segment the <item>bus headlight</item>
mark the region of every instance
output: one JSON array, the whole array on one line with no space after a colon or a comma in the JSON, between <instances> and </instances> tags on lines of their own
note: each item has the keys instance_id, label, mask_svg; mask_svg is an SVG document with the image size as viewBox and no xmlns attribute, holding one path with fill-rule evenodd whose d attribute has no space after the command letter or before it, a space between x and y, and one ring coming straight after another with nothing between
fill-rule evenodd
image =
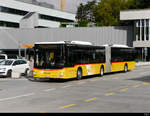
<instances>
[{"instance_id":1,"label":"bus headlight","mask_svg":"<svg viewBox=\"0 0 150 116\"><path fill-rule=\"evenodd\" d=\"M63 76L65 74L62 72L58 74L61 76Z\"/></svg>"},{"instance_id":2,"label":"bus headlight","mask_svg":"<svg viewBox=\"0 0 150 116\"><path fill-rule=\"evenodd\" d=\"M33 72L33 74L36 74L36 72Z\"/></svg>"}]
</instances>

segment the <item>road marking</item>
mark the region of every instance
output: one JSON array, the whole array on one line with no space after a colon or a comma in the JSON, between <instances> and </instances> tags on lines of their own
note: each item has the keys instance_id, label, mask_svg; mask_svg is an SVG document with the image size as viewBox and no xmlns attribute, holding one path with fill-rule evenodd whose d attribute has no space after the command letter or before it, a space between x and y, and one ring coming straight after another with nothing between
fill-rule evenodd
<instances>
[{"instance_id":1,"label":"road marking","mask_svg":"<svg viewBox=\"0 0 150 116\"><path fill-rule=\"evenodd\" d=\"M141 84L146 85L150 85L150 82L144 82Z\"/></svg>"},{"instance_id":2,"label":"road marking","mask_svg":"<svg viewBox=\"0 0 150 116\"><path fill-rule=\"evenodd\" d=\"M34 93L30 93L26 94L13 97L6 98L0 99L0 102L8 100L16 99L19 98L26 97L36 94Z\"/></svg>"},{"instance_id":3,"label":"road marking","mask_svg":"<svg viewBox=\"0 0 150 116\"><path fill-rule=\"evenodd\" d=\"M69 104L71 105L61 106L60 109L63 109L75 106L77 104Z\"/></svg>"},{"instance_id":4,"label":"road marking","mask_svg":"<svg viewBox=\"0 0 150 116\"><path fill-rule=\"evenodd\" d=\"M124 92L128 90L128 88L124 88L120 90L120 92Z\"/></svg>"},{"instance_id":5,"label":"road marking","mask_svg":"<svg viewBox=\"0 0 150 116\"><path fill-rule=\"evenodd\" d=\"M106 93L105 96L110 96L115 94L115 92L108 92L110 93Z\"/></svg>"},{"instance_id":6,"label":"road marking","mask_svg":"<svg viewBox=\"0 0 150 116\"><path fill-rule=\"evenodd\" d=\"M72 86L74 85L68 85L66 86L61 87L63 88L67 88Z\"/></svg>"},{"instance_id":7,"label":"road marking","mask_svg":"<svg viewBox=\"0 0 150 116\"><path fill-rule=\"evenodd\" d=\"M135 85L131 87L136 88L140 87L140 85L139 85Z\"/></svg>"},{"instance_id":8,"label":"road marking","mask_svg":"<svg viewBox=\"0 0 150 116\"><path fill-rule=\"evenodd\" d=\"M53 88L44 90L46 92L52 91L57 89L56 88Z\"/></svg>"},{"instance_id":9,"label":"road marking","mask_svg":"<svg viewBox=\"0 0 150 116\"><path fill-rule=\"evenodd\" d=\"M96 100L98 98L92 98L85 100L85 102L88 102Z\"/></svg>"},{"instance_id":10,"label":"road marking","mask_svg":"<svg viewBox=\"0 0 150 116\"><path fill-rule=\"evenodd\" d=\"M116 78L111 78L114 79L119 79L119 77L114 77Z\"/></svg>"},{"instance_id":11,"label":"road marking","mask_svg":"<svg viewBox=\"0 0 150 116\"><path fill-rule=\"evenodd\" d=\"M76 84L85 84L87 82L79 82Z\"/></svg>"},{"instance_id":12,"label":"road marking","mask_svg":"<svg viewBox=\"0 0 150 116\"><path fill-rule=\"evenodd\" d=\"M89 80L92 82L98 81L97 77L96 79Z\"/></svg>"}]
</instances>

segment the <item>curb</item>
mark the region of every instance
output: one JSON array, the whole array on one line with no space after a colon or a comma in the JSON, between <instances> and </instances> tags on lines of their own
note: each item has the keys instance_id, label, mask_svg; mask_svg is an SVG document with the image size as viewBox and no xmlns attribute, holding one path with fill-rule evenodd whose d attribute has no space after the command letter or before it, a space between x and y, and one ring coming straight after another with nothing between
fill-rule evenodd
<instances>
[{"instance_id":1,"label":"curb","mask_svg":"<svg viewBox=\"0 0 150 116\"><path fill-rule=\"evenodd\" d=\"M150 65L150 62L139 62L134 65L138 66L143 66Z\"/></svg>"},{"instance_id":2,"label":"curb","mask_svg":"<svg viewBox=\"0 0 150 116\"><path fill-rule=\"evenodd\" d=\"M0 81L7 80L28 80L25 78L0 78Z\"/></svg>"}]
</instances>

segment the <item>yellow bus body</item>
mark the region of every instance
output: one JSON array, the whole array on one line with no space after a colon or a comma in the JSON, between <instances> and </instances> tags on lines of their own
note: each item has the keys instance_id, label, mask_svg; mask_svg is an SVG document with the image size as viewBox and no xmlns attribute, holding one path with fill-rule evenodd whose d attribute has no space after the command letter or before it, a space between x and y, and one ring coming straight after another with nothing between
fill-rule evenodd
<instances>
[{"instance_id":1,"label":"yellow bus body","mask_svg":"<svg viewBox=\"0 0 150 116\"><path fill-rule=\"evenodd\" d=\"M95 63L93 64L78 64L73 67L66 67L62 69L47 70L43 69L38 69L34 68L33 75L34 78L45 78L62 79L67 79L76 78L77 76L77 71L79 68L79 66L82 70L82 76L86 76L100 74L100 69L102 65L104 68L104 72L106 72L106 63ZM128 70L133 70L135 67L135 61L129 61L125 62L115 62L111 63L111 72L114 72L123 71L124 69L125 64L127 64L128 68Z\"/></svg>"},{"instance_id":2,"label":"yellow bus body","mask_svg":"<svg viewBox=\"0 0 150 116\"><path fill-rule=\"evenodd\" d=\"M111 65L111 72L113 72L124 71L125 64L127 64L128 68L128 70L133 70L135 67L135 61L128 61L126 62L112 62Z\"/></svg>"},{"instance_id":3,"label":"yellow bus body","mask_svg":"<svg viewBox=\"0 0 150 116\"><path fill-rule=\"evenodd\" d=\"M80 64L76 65L73 67L66 67L62 69L51 70L39 69L34 68L33 73L34 71L33 76L35 78L46 78L61 79L67 79L76 78L77 76L77 71L79 68L79 66L82 70L82 76L86 76L98 74L100 73L100 68L103 64L104 68L105 69L106 69L105 67L105 63L96 63L94 64Z\"/></svg>"}]
</instances>

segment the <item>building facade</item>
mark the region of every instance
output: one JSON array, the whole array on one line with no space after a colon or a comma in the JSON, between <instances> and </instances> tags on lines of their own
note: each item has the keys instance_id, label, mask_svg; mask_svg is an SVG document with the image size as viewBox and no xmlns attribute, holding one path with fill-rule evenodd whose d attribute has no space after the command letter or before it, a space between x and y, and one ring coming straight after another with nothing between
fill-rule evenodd
<instances>
[{"instance_id":1,"label":"building facade","mask_svg":"<svg viewBox=\"0 0 150 116\"><path fill-rule=\"evenodd\" d=\"M35 12L39 14L38 19L38 26L41 27L59 27L61 22L74 22L75 20L75 14L64 12L63 12L59 10L53 9L54 7L45 3L40 3L35 0L0 0L0 26L1 28L6 27L18 28L19 26L20 21L26 14L31 12Z\"/></svg>"},{"instance_id":2,"label":"building facade","mask_svg":"<svg viewBox=\"0 0 150 116\"><path fill-rule=\"evenodd\" d=\"M134 35L133 48L134 46L137 50L139 55L138 54L139 58L137 59L144 61L150 61L150 17L149 13L150 15L150 11L149 9L145 9L143 10L135 10L121 11L120 14L120 20L122 21L126 21L130 22L133 21L133 25L132 25L134 29Z\"/></svg>"},{"instance_id":3,"label":"building facade","mask_svg":"<svg viewBox=\"0 0 150 116\"><path fill-rule=\"evenodd\" d=\"M0 50L8 54L10 53L17 54L18 54L18 50L20 49L23 51L22 54L23 57L25 53L23 53L27 48L31 46L36 42L47 42L66 41L85 41L93 43L95 45L115 44L127 45L131 47L133 46L133 28L128 26L124 26L118 27L114 26L116 27L87 27L77 28L79 27L73 28L38 28L34 29L30 28L31 29L0 29L0 35L1 39L0 46Z\"/></svg>"}]
</instances>

